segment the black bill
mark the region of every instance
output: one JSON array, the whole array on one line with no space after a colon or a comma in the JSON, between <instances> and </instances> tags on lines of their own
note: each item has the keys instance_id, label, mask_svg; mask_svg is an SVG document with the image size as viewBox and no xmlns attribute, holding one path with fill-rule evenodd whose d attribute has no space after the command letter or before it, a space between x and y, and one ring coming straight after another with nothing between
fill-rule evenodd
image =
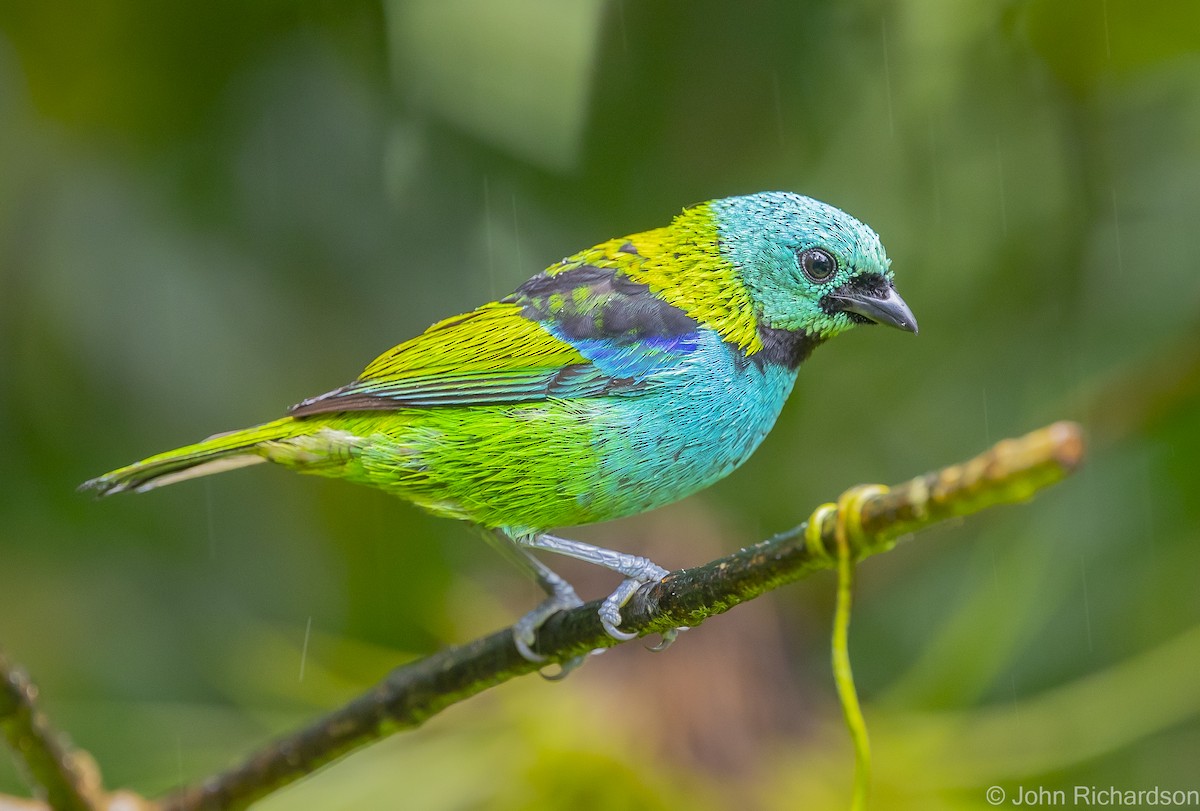
<instances>
[{"instance_id":1,"label":"black bill","mask_svg":"<svg viewBox=\"0 0 1200 811\"><path fill-rule=\"evenodd\" d=\"M827 298L830 305L840 311L856 314L869 321L890 326L917 334L918 327L915 317L905 302L894 289L890 282L879 280L883 283L869 286L851 283L829 294Z\"/></svg>"}]
</instances>

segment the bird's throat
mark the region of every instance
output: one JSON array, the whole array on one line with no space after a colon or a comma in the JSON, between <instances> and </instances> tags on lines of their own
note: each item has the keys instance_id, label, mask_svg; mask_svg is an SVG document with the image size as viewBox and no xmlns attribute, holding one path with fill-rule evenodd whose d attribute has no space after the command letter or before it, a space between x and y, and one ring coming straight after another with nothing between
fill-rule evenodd
<instances>
[{"instance_id":1,"label":"bird's throat","mask_svg":"<svg viewBox=\"0 0 1200 811\"><path fill-rule=\"evenodd\" d=\"M776 329L760 323L758 327L758 333L763 348L749 358L764 364L770 363L793 370L797 369L799 366L824 339L818 335L811 335L801 330L792 330Z\"/></svg>"}]
</instances>

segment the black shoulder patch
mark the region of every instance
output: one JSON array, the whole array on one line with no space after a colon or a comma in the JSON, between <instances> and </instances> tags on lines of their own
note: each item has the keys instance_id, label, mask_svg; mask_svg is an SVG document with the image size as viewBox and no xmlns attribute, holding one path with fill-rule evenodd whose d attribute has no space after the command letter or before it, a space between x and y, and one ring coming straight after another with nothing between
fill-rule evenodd
<instances>
[{"instance_id":1,"label":"black shoulder patch","mask_svg":"<svg viewBox=\"0 0 1200 811\"><path fill-rule=\"evenodd\" d=\"M522 304L522 315L530 320L552 322L563 336L572 339L607 338L622 341L672 337L693 333L699 329L698 323L681 309L655 296L646 285L633 281L611 268L585 265L555 274L539 274L521 285L514 294L504 300Z\"/></svg>"}]
</instances>

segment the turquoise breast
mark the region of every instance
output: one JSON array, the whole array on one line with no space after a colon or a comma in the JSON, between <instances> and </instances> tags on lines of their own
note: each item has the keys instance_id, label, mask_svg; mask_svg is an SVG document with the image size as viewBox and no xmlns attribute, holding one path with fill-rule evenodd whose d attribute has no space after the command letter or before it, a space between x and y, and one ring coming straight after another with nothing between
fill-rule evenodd
<instances>
[{"instance_id":1,"label":"turquoise breast","mask_svg":"<svg viewBox=\"0 0 1200 811\"><path fill-rule=\"evenodd\" d=\"M705 333L697 350L655 391L628 398L608 398L596 420L603 425L592 434L601 468L587 510L601 520L638 513L686 497L725 477L748 459L772 428L794 384L797 369L744 356L714 333Z\"/></svg>"}]
</instances>

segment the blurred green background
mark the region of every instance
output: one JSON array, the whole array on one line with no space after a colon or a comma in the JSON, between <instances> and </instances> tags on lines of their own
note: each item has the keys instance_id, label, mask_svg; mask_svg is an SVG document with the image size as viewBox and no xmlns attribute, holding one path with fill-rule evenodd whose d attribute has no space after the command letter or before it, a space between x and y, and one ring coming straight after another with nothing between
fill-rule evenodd
<instances>
[{"instance_id":1,"label":"blurred green background","mask_svg":"<svg viewBox=\"0 0 1200 811\"><path fill-rule=\"evenodd\" d=\"M693 201L766 189L798 190L847 209L880 231L921 335L861 328L815 353L771 438L744 469L705 493L639 518L577 530L576 536L652 556L667 567L692 566L791 526L852 483L898 481L1062 417L1084 422L1094 450L1085 471L1032 503L940 528L862 566L851 648L876 752L877 809L987 809L986 787L1200 788L1200 261L1200 4L1109 0L834 2L427 0L164 3L153 0L0 3L0 643L40 684L48 713L99 759L108 783L154 794L205 775L360 691L396 664L510 624L539 594L468 529L367 489L261 468L99 503L74 492L81 480L157 451L273 417L289 404L348 381L377 353L440 319L502 294L557 258L607 238L659 225ZM824 574L711 620L659 656L627 644L557 685L527 677L450 710L418 732L381 742L262 803L261 808L844 808L853 760L827 668L833 580ZM612 578L563 563L588 598L605 594ZM24 790L8 759L0 757L0 792Z\"/></svg>"}]
</instances>

